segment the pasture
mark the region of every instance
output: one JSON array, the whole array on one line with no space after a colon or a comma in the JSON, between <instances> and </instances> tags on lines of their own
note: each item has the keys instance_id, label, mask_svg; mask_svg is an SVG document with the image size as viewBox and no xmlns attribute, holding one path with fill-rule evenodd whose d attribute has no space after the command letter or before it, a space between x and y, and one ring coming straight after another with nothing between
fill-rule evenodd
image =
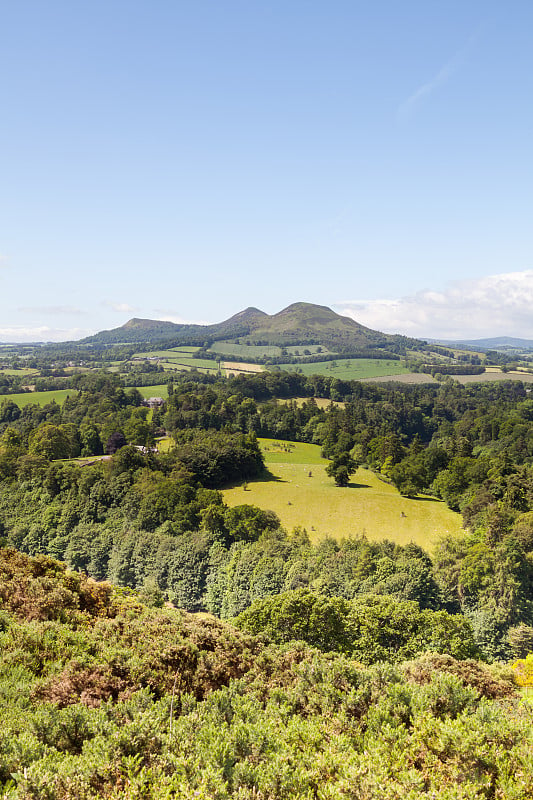
<instances>
[{"instance_id":1,"label":"pasture","mask_svg":"<svg viewBox=\"0 0 533 800\"><path fill-rule=\"evenodd\" d=\"M326 355L333 354L326 346L314 345L307 344L286 346L285 348L275 345L264 345L244 344L231 341L221 340L213 343L209 350L211 352L231 356L251 357L255 358L274 357L281 356L284 350L292 355L300 355L304 358L304 350L307 351L307 355L314 355L321 353Z\"/></svg>"},{"instance_id":2,"label":"pasture","mask_svg":"<svg viewBox=\"0 0 533 800\"><path fill-rule=\"evenodd\" d=\"M304 361L294 364L281 364L276 366L281 370L290 371L297 371L307 376L317 374L347 380L363 380L369 378L394 375L408 373L406 368L401 361L386 359L347 359L337 358L336 360L310 363Z\"/></svg>"},{"instance_id":3,"label":"pasture","mask_svg":"<svg viewBox=\"0 0 533 800\"><path fill-rule=\"evenodd\" d=\"M5 367L0 369L0 374L8 376L23 377L25 378L40 375L39 370L30 368L19 368L17 369L13 368Z\"/></svg>"},{"instance_id":4,"label":"pasture","mask_svg":"<svg viewBox=\"0 0 533 800\"><path fill-rule=\"evenodd\" d=\"M320 457L320 447L316 445L264 439L259 439L266 463L272 478L248 482L246 490L240 486L224 490L224 501L231 506L246 503L273 510L280 518L284 527L290 531L297 526L304 526L313 542L332 536L337 539L354 537L364 534L371 540L389 539L401 544L415 542L431 552L440 536L461 533L461 516L447 508L445 504L433 498L425 497L410 499L402 497L394 487L382 481L369 470L359 468L348 487L339 489L325 471L328 461Z\"/></svg>"},{"instance_id":5,"label":"pasture","mask_svg":"<svg viewBox=\"0 0 533 800\"><path fill-rule=\"evenodd\" d=\"M0 402L5 399L11 399L20 409L30 404L34 404L42 406L54 401L61 405L68 396L77 396L77 389L65 389L48 391L20 393L0 396Z\"/></svg>"},{"instance_id":6,"label":"pasture","mask_svg":"<svg viewBox=\"0 0 533 800\"><path fill-rule=\"evenodd\" d=\"M209 352L230 356L237 356L259 358L266 356L276 356L281 355L281 348L273 345L248 345L230 341L217 341L209 348Z\"/></svg>"},{"instance_id":7,"label":"pasture","mask_svg":"<svg viewBox=\"0 0 533 800\"><path fill-rule=\"evenodd\" d=\"M145 359L162 358L171 359L175 357L180 358L192 358L199 348L196 346L179 346L179 347L135 353L133 357L135 359Z\"/></svg>"},{"instance_id":8,"label":"pasture","mask_svg":"<svg viewBox=\"0 0 533 800\"><path fill-rule=\"evenodd\" d=\"M201 371L215 372L218 373L219 369L217 362L212 360L191 357L183 358L177 357L158 361L165 369L172 369L180 371L187 371L193 369L197 369Z\"/></svg>"},{"instance_id":9,"label":"pasture","mask_svg":"<svg viewBox=\"0 0 533 800\"><path fill-rule=\"evenodd\" d=\"M30 404L43 406L53 401L61 405L68 396L75 397L79 392L75 389L66 389L50 391L20 393L7 395L0 395L0 403L5 399L11 399L20 409ZM144 398L157 397L168 398L168 393L167 384L152 386L136 387L140 393ZM126 387L126 391L131 387Z\"/></svg>"}]
</instances>

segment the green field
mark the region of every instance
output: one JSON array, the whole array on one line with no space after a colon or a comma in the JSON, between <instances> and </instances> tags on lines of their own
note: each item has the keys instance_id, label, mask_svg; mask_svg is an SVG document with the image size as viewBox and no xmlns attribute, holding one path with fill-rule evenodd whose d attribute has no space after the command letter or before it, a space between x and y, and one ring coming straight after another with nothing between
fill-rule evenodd
<instances>
[{"instance_id":1,"label":"green field","mask_svg":"<svg viewBox=\"0 0 533 800\"><path fill-rule=\"evenodd\" d=\"M68 396L77 396L77 389L63 389L61 390L23 393L7 395L0 395L0 403L5 399L10 399L21 408L29 404L36 404L42 406L54 401L61 405ZM137 387L139 391L144 398L155 397L161 397L166 399L168 395L167 384L153 386ZM128 386L125 390L127 392Z\"/></svg>"},{"instance_id":2,"label":"green field","mask_svg":"<svg viewBox=\"0 0 533 800\"><path fill-rule=\"evenodd\" d=\"M168 387L166 383L161 385L136 387L140 394L146 399L152 397L160 397L164 399L168 398Z\"/></svg>"},{"instance_id":3,"label":"green field","mask_svg":"<svg viewBox=\"0 0 533 800\"><path fill-rule=\"evenodd\" d=\"M195 369L201 372L214 373L219 373L219 371L223 374L222 368L219 370L218 364L214 361L204 359L188 358L190 359L174 360L167 360L159 362L165 370L182 371L188 371Z\"/></svg>"},{"instance_id":4,"label":"green field","mask_svg":"<svg viewBox=\"0 0 533 800\"><path fill-rule=\"evenodd\" d=\"M134 354L134 359L166 358L165 359L173 358L175 356L179 358L188 358L193 356L193 354L197 352L199 348L195 346L182 346L161 350L156 350L145 352L139 352Z\"/></svg>"},{"instance_id":5,"label":"green field","mask_svg":"<svg viewBox=\"0 0 533 800\"><path fill-rule=\"evenodd\" d=\"M241 344L231 341L226 341L222 340L213 343L209 350L210 352L233 356L251 357L258 358L282 355L282 347L274 345L251 345ZM331 354L331 351L325 346L304 344L287 346L284 350L291 354L299 354L303 356L303 351L307 349L312 356L319 352L325 354Z\"/></svg>"},{"instance_id":6,"label":"green field","mask_svg":"<svg viewBox=\"0 0 533 800\"><path fill-rule=\"evenodd\" d=\"M290 371L298 371L307 376L317 374L348 380L361 380L369 378L408 373L407 370L400 361L381 359L343 359L339 358L334 361L327 361L312 363L303 361L296 364L283 364L277 365L281 370Z\"/></svg>"},{"instance_id":7,"label":"green field","mask_svg":"<svg viewBox=\"0 0 533 800\"><path fill-rule=\"evenodd\" d=\"M77 396L78 393L76 389L63 389L59 390L36 392L31 392L6 395L0 395L0 402L5 399L10 399L17 405L22 408L30 404L34 404L43 406L53 401L61 405L68 396Z\"/></svg>"},{"instance_id":8,"label":"green field","mask_svg":"<svg viewBox=\"0 0 533 800\"><path fill-rule=\"evenodd\" d=\"M281 348L277 346L259 345L245 345L230 341L216 341L209 349L210 352L231 356L255 357L260 358L264 356L277 356L281 355Z\"/></svg>"},{"instance_id":9,"label":"green field","mask_svg":"<svg viewBox=\"0 0 533 800\"><path fill-rule=\"evenodd\" d=\"M245 491L242 486L224 490L224 500L231 506L247 503L275 511L288 531L297 526L304 526L314 542L329 536L339 539L358 536L364 533L370 540L389 539L403 545L413 541L430 551L444 534L460 534L462 521L460 515L452 511L443 503L432 498L409 499L402 497L394 487L381 481L370 470L358 469L349 487L340 488L324 473L328 461L320 457L320 447L316 445L260 439L267 467L273 476L271 480L250 481Z\"/></svg>"},{"instance_id":10,"label":"green field","mask_svg":"<svg viewBox=\"0 0 533 800\"><path fill-rule=\"evenodd\" d=\"M27 378L33 376L37 376L40 374L38 370L30 368L25 368L17 369L7 368L0 369L0 373L7 376L11 376Z\"/></svg>"}]
</instances>

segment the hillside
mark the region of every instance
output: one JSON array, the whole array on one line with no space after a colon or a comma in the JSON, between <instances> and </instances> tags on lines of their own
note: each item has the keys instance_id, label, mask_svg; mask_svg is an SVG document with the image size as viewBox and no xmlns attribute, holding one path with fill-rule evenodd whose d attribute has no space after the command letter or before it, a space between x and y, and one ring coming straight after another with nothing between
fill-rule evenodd
<instances>
[{"instance_id":1,"label":"hillside","mask_svg":"<svg viewBox=\"0 0 533 800\"><path fill-rule=\"evenodd\" d=\"M0 548L0 640L2 647L0 707L3 723L0 733L0 787L5 800L96 800L100 798L158 800L205 798L224 800L294 800L341 797L356 799L469 800L530 797L533 781L531 762L532 710L521 702L509 671L503 674L473 659L433 653L400 663L362 665L359 651L364 644L365 661L382 661L385 642L396 656L409 653L416 639L444 629L442 614L417 610L415 603L352 602L299 590L258 602L231 625L168 608L147 607L141 597L86 578L43 556L32 558ZM358 654L348 655L350 638L358 641Z\"/></svg>"},{"instance_id":2,"label":"hillside","mask_svg":"<svg viewBox=\"0 0 533 800\"><path fill-rule=\"evenodd\" d=\"M77 342L81 345L104 345L122 343L151 343L196 344L201 345L223 339L232 341L244 336L252 344L271 344L280 346L311 343L324 345L337 352L383 350L396 352L407 347L416 348L423 343L402 336L390 335L364 327L351 318L339 315L328 307L299 301L271 316L254 307L250 307L217 324L209 325L181 325L170 322L134 318L119 328L102 332Z\"/></svg>"}]
</instances>

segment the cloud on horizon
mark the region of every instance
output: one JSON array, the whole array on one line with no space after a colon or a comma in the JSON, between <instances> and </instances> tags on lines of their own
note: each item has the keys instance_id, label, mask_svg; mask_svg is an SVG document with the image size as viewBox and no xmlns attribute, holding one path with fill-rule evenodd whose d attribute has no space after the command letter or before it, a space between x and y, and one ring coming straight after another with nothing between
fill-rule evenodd
<instances>
[{"instance_id":1,"label":"cloud on horizon","mask_svg":"<svg viewBox=\"0 0 533 800\"><path fill-rule=\"evenodd\" d=\"M120 313L128 313L137 312L141 309L134 307L127 303L116 303L105 301L101 304L113 311Z\"/></svg>"},{"instance_id":2,"label":"cloud on horizon","mask_svg":"<svg viewBox=\"0 0 533 800\"><path fill-rule=\"evenodd\" d=\"M191 320L183 317L176 311L165 309L153 309L153 313L157 315L155 319L162 321L169 321L176 324L199 325L209 325L214 324L210 321L200 320Z\"/></svg>"},{"instance_id":3,"label":"cloud on horizon","mask_svg":"<svg viewBox=\"0 0 533 800\"><path fill-rule=\"evenodd\" d=\"M426 289L411 295L394 300L384 299L337 302L334 307L341 313L351 317L365 326L388 333L398 333L419 338L473 339L497 336L509 336L533 339L533 270L492 275L477 279L452 282L442 291Z\"/></svg>"},{"instance_id":4,"label":"cloud on horizon","mask_svg":"<svg viewBox=\"0 0 533 800\"><path fill-rule=\"evenodd\" d=\"M98 332L94 329L85 329L79 328L61 329L44 326L25 327L21 326L0 328L0 343L8 344L15 343L44 342L58 342L75 340L80 339Z\"/></svg>"}]
</instances>

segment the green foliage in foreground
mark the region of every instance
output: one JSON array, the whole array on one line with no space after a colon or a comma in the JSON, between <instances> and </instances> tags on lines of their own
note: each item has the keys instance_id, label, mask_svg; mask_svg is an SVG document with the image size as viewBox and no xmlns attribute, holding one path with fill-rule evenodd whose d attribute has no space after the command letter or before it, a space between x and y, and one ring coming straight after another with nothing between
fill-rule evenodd
<instances>
[{"instance_id":1,"label":"green foliage in foreground","mask_svg":"<svg viewBox=\"0 0 533 800\"><path fill-rule=\"evenodd\" d=\"M0 665L0 797L12 800L182 799L305 800L345 797L355 800L416 800L430 797L439 800L527 800L533 791L533 768L530 757L533 740L533 710L521 700L509 677L477 662L432 654L398 665L382 663L365 667L339 653L324 653L292 640L281 646L265 643L212 618L201 618L170 609L147 608L132 594L123 594L71 572L47 557L31 558L0 550L0 634L2 658Z\"/></svg>"},{"instance_id":2,"label":"green foliage in foreground","mask_svg":"<svg viewBox=\"0 0 533 800\"><path fill-rule=\"evenodd\" d=\"M379 661L400 662L428 650L445 652L457 658L468 658L478 654L469 623L461 615L451 615L444 611L421 610L415 601L400 601L377 595L364 595L349 601L343 598L316 595L305 589L299 589L256 601L235 619L235 624L244 631L254 634L264 633L272 641L282 643L294 640L302 640L324 651L340 651L367 665Z\"/></svg>"}]
</instances>

